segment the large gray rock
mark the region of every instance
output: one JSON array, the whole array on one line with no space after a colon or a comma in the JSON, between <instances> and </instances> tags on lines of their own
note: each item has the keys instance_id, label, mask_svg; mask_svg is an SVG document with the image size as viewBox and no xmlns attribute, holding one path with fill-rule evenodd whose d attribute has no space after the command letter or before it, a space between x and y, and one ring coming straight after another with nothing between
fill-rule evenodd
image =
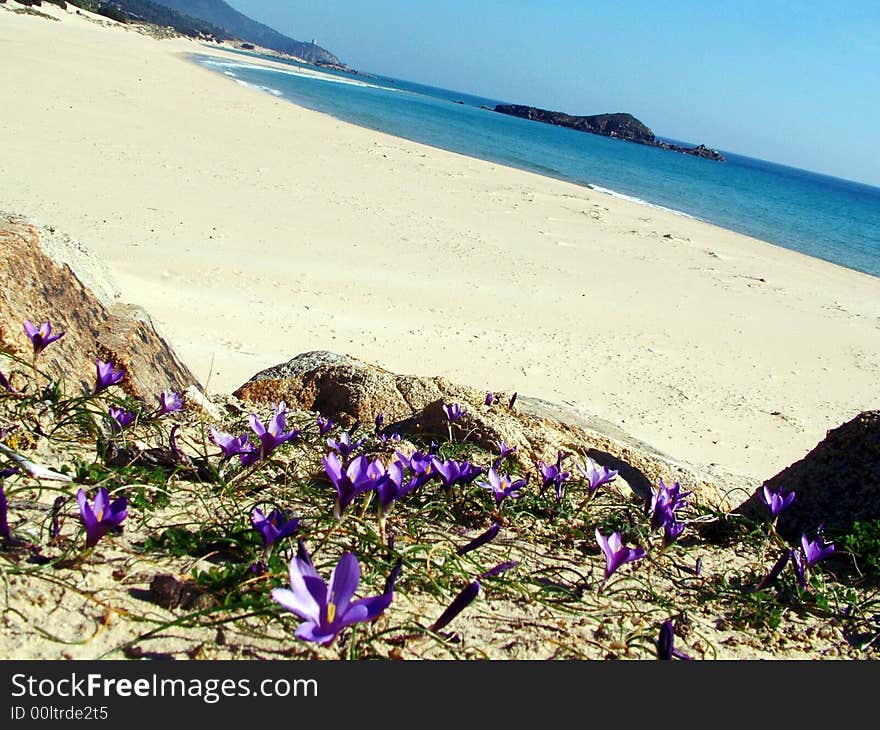
<instances>
[{"instance_id":1,"label":"large gray rock","mask_svg":"<svg viewBox=\"0 0 880 730\"><path fill-rule=\"evenodd\" d=\"M642 498L650 497L650 488L663 479L667 484L679 480L685 489L694 491L694 502L721 510L730 507L724 494L737 478L731 476L729 481L669 457L631 437L612 424L567 407L518 395L513 408L507 407L513 393L497 393L494 405L485 405L485 391L453 383L444 378L400 375L350 357L324 351L303 353L285 363L260 371L233 393L240 399L257 403L276 403L284 399L290 408L315 411L338 422L372 424L378 414L384 415L386 427L425 439L446 437L448 424L441 406L454 403L464 405L465 413L455 425L456 438L470 440L493 452L500 440L516 448L515 457L526 470L535 471L537 461L555 461L559 450L578 458L586 454L599 463L619 471L621 480Z\"/></svg>"}]
</instances>

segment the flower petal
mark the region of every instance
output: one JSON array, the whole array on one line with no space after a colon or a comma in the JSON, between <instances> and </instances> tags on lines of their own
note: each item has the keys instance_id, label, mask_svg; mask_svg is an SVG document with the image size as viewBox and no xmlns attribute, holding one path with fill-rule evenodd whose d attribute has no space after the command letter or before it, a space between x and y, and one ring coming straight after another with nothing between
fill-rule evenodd
<instances>
[{"instance_id":1,"label":"flower petal","mask_svg":"<svg viewBox=\"0 0 880 730\"><path fill-rule=\"evenodd\" d=\"M353 553L346 553L333 570L330 577L328 602L335 604L339 613L345 613L358 586L360 579L360 567L357 559Z\"/></svg>"}]
</instances>

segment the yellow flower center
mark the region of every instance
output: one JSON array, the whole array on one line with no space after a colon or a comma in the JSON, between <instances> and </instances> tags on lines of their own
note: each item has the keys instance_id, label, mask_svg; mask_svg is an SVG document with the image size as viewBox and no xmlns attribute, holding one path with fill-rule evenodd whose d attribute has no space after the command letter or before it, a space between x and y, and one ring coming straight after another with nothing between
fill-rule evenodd
<instances>
[{"instance_id":1,"label":"yellow flower center","mask_svg":"<svg viewBox=\"0 0 880 730\"><path fill-rule=\"evenodd\" d=\"M101 522L103 518L104 511L102 509L96 516L96 518L97 522Z\"/></svg>"},{"instance_id":2,"label":"yellow flower center","mask_svg":"<svg viewBox=\"0 0 880 730\"><path fill-rule=\"evenodd\" d=\"M328 623L333 623L335 619L336 613L336 607L333 602L329 602L327 606L327 619Z\"/></svg>"}]
</instances>

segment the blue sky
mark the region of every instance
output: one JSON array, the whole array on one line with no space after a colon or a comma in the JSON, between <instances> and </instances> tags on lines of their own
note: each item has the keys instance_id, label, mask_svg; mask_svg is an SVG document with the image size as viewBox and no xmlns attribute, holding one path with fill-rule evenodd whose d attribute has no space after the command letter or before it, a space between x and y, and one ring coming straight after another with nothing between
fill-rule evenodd
<instances>
[{"instance_id":1,"label":"blue sky","mask_svg":"<svg viewBox=\"0 0 880 730\"><path fill-rule=\"evenodd\" d=\"M729 2L678 0L586 3L582 0L452 0L430 3L401 0L228 0L237 9L301 41L314 39L353 68L503 100L578 114L628 111L650 126L656 134L880 186L880 0L843 0L839 3L775 0Z\"/></svg>"}]
</instances>

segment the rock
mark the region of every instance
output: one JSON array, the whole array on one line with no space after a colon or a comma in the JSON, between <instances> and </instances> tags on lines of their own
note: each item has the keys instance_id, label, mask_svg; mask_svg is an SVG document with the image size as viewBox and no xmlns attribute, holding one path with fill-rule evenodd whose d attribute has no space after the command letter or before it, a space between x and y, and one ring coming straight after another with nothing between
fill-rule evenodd
<instances>
[{"instance_id":1,"label":"rock","mask_svg":"<svg viewBox=\"0 0 880 730\"><path fill-rule=\"evenodd\" d=\"M149 592L150 600L158 605L168 609L180 608L192 611L205 610L216 604L216 600L193 581L189 580L182 581L170 574L155 574L150 583Z\"/></svg>"},{"instance_id":2,"label":"rock","mask_svg":"<svg viewBox=\"0 0 880 730\"><path fill-rule=\"evenodd\" d=\"M851 420L827 432L827 436L803 458L764 482L753 495L735 510L740 513L764 518L769 513L761 498L764 484L772 490L796 491L796 501L778 516L777 529L786 539L797 540L804 531L812 538L820 524L824 523L828 528L845 531L856 521L880 518L880 410L863 412Z\"/></svg>"},{"instance_id":3,"label":"rock","mask_svg":"<svg viewBox=\"0 0 880 730\"><path fill-rule=\"evenodd\" d=\"M326 351L313 351L302 354L287 362L259 372L233 393L244 401L276 403L284 399L289 407L318 412L341 423L372 423L380 412L388 423L409 418L428 404L442 398L465 401L484 399L485 393L475 389L458 386L444 379L399 375L353 358Z\"/></svg>"},{"instance_id":4,"label":"rock","mask_svg":"<svg viewBox=\"0 0 880 730\"><path fill-rule=\"evenodd\" d=\"M694 491L694 502L722 510L729 507L713 476L670 458L631 437L609 423L569 408L518 395L514 409L507 408L512 394L497 394L494 406L485 405L485 391L453 383L444 378L399 375L353 358L322 350L301 354L288 362L261 371L233 393L246 402L275 403L284 400L289 408L318 412L338 422L372 424L379 413L385 415L385 430L440 440L447 437L447 421L441 406L453 403L463 404L465 412L455 426L458 439L466 438L497 454L496 442L503 440L516 448L515 456L522 466L536 476L537 461L555 461L558 452L587 455L602 465L619 470L619 476L638 496L649 499L651 486L656 486L661 478L668 483L680 481L685 489Z\"/></svg>"},{"instance_id":5,"label":"rock","mask_svg":"<svg viewBox=\"0 0 880 730\"><path fill-rule=\"evenodd\" d=\"M33 349L21 326L28 317L37 325L48 319L55 331L64 331L65 335L45 349L39 359L39 366L52 377L67 380L68 392L84 388L91 389L95 383L97 358L111 361L127 370L121 386L128 395L144 399L155 405L159 393L166 387L181 391L199 382L155 330L144 310L116 301L116 288L105 271L80 244L22 217L2 214L0 223L0 347L29 361ZM66 261L79 262L102 296L96 295L80 278ZM50 249L54 260L42 249L45 240L51 241ZM4 363L4 369L13 369L12 363Z\"/></svg>"}]
</instances>

